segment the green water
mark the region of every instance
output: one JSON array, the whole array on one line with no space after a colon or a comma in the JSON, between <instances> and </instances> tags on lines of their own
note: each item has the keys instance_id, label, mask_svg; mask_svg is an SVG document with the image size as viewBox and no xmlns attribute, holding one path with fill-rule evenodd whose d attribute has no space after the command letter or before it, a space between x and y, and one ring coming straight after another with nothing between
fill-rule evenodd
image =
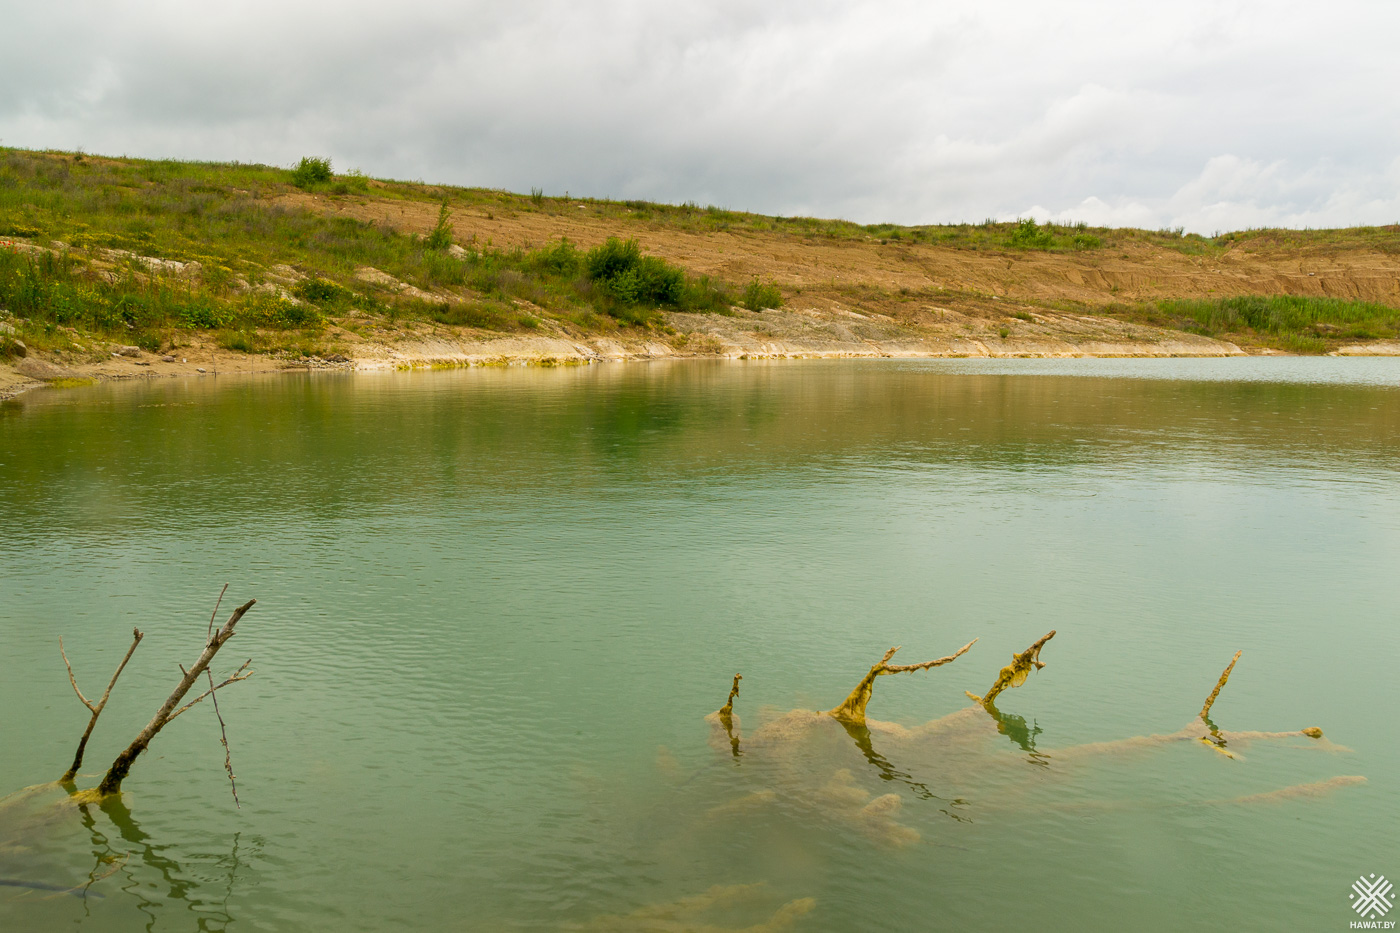
<instances>
[{"instance_id":1,"label":"green water","mask_svg":"<svg viewBox=\"0 0 1400 933\"><path fill-rule=\"evenodd\" d=\"M169 726L131 773L122 808L63 808L52 791L0 810L0 930L509 930L745 928L786 916L794 930L1344 930L1351 882L1364 872L1399 877L1400 360L1257 359L1221 361L701 363L445 373L166 381L32 394L0 406L0 795L58 777L86 721L56 650L61 633L84 690L98 694L138 625L147 632L92 740L85 770L99 772L144 723L200 648L215 594L259 601L215 666L221 674L252 656L257 675L221 694L243 808L233 806L213 711L202 705ZM951 666L878 679L870 716L911 726L964 709L1014 653L1054 627L1043 669L1001 699L1005 735L981 712L951 737L850 736L832 722L773 744L750 740L759 724L792 709L834 707L890 645L914 663L981 641ZM1089 754L1074 746L1174 731L1190 722L1234 651L1245 652L1211 716L1222 729L1284 731L1319 725L1340 750L1303 737L1238 745L1233 761L1195 741ZM734 672L743 672L740 755L702 719L722 704ZM1368 778L1319 797L1230 801L1342 774ZM734 884L711 904L666 905ZM108 871L84 896L59 892Z\"/></svg>"}]
</instances>

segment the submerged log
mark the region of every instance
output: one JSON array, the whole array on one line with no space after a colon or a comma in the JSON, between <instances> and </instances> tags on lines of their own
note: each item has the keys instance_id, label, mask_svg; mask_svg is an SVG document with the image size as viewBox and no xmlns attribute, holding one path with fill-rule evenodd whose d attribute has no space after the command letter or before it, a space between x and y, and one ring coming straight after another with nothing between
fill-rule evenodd
<instances>
[{"instance_id":1,"label":"submerged log","mask_svg":"<svg viewBox=\"0 0 1400 933\"><path fill-rule=\"evenodd\" d=\"M976 638L951 655L922 663L906 665L893 665L888 663L901 646L891 647L862 679L838 708L828 711L828 715L844 723L864 725L866 721L866 709L873 693L873 685L876 678L884 675L925 670L952 662L966 652L977 642Z\"/></svg>"},{"instance_id":2,"label":"submerged log","mask_svg":"<svg viewBox=\"0 0 1400 933\"><path fill-rule=\"evenodd\" d=\"M79 688L60 636L59 643L60 653L66 666L71 685L80 700L91 713L91 718L79 742L72 764L59 780L59 784L70 784L76 776L82 764L87 743L103 710L108 702L113 687L144 636L140 630L133 628L133 642L118 666L100 700L95 704L89 701Z\"/></svg>"},{"instance_id":3,"label":"submerged log","mask_svg":"<svg viewBox=\"0 0 1400 933\"><path fill-rule=\"evenodd\" d=\"M117 756L103 780L92 794L98 798L118 793L135 760L144 752L157 734L175 718L221 688L251 676L248 666L252 661L246 662L232 675L221 683L213 686L195 699L181 706L181 702L192 687L205 672L222 646L233 636L236 624L257 601L251 600L235 609L223 628L215 630L211 621L209 637L203 650L193 666L187 670L182 668L183 677L147 725L127 748Z\"/></svg>"}]
</instances>

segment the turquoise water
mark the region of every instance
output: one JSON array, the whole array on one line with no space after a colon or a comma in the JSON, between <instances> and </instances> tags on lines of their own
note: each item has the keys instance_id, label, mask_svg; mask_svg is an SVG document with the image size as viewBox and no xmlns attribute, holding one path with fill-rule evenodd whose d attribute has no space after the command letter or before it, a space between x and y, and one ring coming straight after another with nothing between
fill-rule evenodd
<instances>
[{"instance_id":1,"label":"turquoise water","mask_svg":"<svg viewBox=\"0 0 1400 933\"><path fill-rule=\"evenodd\" d=\"M213 711L202 705L170 725L132 771L121 806L74 808L53 788L0 809L0 930L581 930L585 929L1002 930L1347 929L1351 882L1364 872L1400 876L1396 661L1400 624L1400 360L1254 359L1244 360L711 363L167 381L31 394L0 405L0 794L56 779L87 721L57 654L60 634L87 695L99 694L137 625L147 633L90 742L85 769L97 775L144 724L200 649L215 595L259 600L215 666L223 674L251 656L256 676L220 694L242 806L234 808ZM830 720L766 741L759 728L790 710L833 708L891 645L915 663L981 640L951 666L877 679L870 717L911 727L965 709L1011 657L1052 628L1041 670L999 700L1003 729L979 710L938 735L848 734ZM1078 748L1187 726L1236 649L1245 652L1211 714L1222 730L1324 730L1326 737L1235 742L1233 760L1194 741ZM734 672L743 672L739 755L703 718L723 703ZM1312 795L1249 797L1340 776L1367 778Z\"/></svg>"}]
</instances>

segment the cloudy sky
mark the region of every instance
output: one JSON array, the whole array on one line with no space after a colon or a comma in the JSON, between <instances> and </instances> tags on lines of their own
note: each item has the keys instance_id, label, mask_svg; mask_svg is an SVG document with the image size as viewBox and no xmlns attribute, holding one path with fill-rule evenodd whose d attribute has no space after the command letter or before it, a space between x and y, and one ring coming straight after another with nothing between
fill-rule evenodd
<instances>
[{"instance_id":1,"label":"cloudy sky","mask_svg":"<svg viewBox=\"0 0 1400 933\"><path fill-rule=\"evenodd\" d=\"M291 163L303 154L329 155L337 170L357 168L376 176L591 196L695 202L763 212L926 223L1026 216L1204 232L1265 225L1328 226L1400 222L1400 3L1186 0L1168 3L1008 0L906 2L578 0L251 2L0 0L0 144L143 156Z\"/></svg>"}]
</instances>

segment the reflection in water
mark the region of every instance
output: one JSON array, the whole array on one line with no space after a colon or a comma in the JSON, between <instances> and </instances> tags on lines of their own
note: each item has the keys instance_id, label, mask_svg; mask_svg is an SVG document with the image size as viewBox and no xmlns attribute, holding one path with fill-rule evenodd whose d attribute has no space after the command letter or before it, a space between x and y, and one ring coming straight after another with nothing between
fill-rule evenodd
<instances>
[{"instance_id":1,"label":"reflection in water","mask_svg":"<svg viewBox=\"0 0 1400 933\"><path fill-rule=\"evenodd\" d=\"M158 842L142 828L120 795L111 795L96 803L78 804L81 822L90 836L94 863L87 882L81 889L85 892L106 877L119 873L123 880L118 887L134 901L136 909L146 917L145 929L154 931L161 917L167 915L169 908L181 903L196 916L194 929L201 931L224 931L234 922L228 906L235 888L241 861L239 849L241 833L234 834L228 855L216 860L228 868L220 900L214 901L200 896L202 882L166 852L181 846ZM160 877L160 884L152 883L151 871ZM142 871L132 861L132 855L147 871ZM108 832L115 828L116 841Z\"/></svg>"},{"instance_id":2,"label":"reflection in water","mask_svg":"<svg viewBox=\"0 0 1400 933\"><path fill-rule=\"evenodd\" d=\"M1033 763L1044 765L1048 763L1049 756L1036 750L1035 737L1043 732L1037 722L1030 724L1020 715L1004 713L992 703L986 703L982 705L996 722L999 733L1006 736L1021 749L1030 753L1030 758Z\"/></svg>"},{"instance_id":3,"label":"reflection in water","mask_svg":"<svg viewBox=\"0 0 1400 933\"><path fill-rule=\"evenodd\" d=\"M870 730L866 725L838 720L864 756L876 769L882 780L900 782L911 788L917 797L927 800L937 800L946 802L949 807L941 808L941 812L955 819L961 820L965 819L952 809L965 805L966 801L960 798L944 798L934 793L922 782L915 780L911 774L896 767L885 757L874 749Z\"/></svg>"}]
</instances>

